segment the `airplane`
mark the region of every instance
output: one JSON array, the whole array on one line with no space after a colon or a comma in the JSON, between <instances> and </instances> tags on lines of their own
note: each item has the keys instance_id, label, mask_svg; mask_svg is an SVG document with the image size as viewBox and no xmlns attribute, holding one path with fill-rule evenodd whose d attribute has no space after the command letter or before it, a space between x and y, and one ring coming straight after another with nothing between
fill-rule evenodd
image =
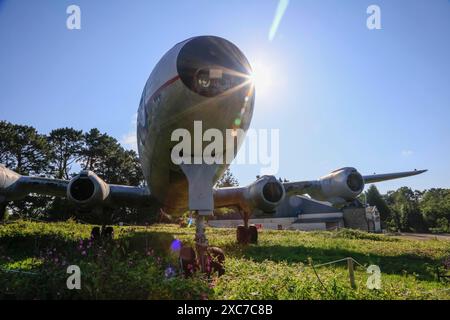
<instances>
[{"instance_id":1,"label":"airplane","mask_svg":"<svg viewBox=\"0 0 450 320\"><path fill-rule=\"evenodd\" d=\"M255 100L255 89L251 77L252 72L250 64L240 49L228 40L215 36L197 36L178 43L165 54L155 66L146 83L139 104L137 126L137 136L138 152L146 183L143 187L108 184L93 172L84 170L70 180L64 180L20 175L2 165L0 167L0 212L4 212L8 202L24 198L29 193L61 197L65 197L80 208L112 208L117 206L144 207L156 201L165 212L173 214L182 213L188 210L195 213L196 224L195 242L201 269L205 271L204 262L208 244L205 232L205 217L211 216L215 208L235 206L241 213L245 225L237 227L237 242L249 242L257 236L256 228L247 224L251 214L255 208L272 213L285 196L307 194L316 200L327 201L337 206L351 204L363 190L366 184L416 175L427 171L421 170L384 174L362 175L354 168L347 167L336 170L315 181L281 182L273 176L265 175L246 186L215 188L215 184L230 163L183 163L175 164L171 156L177 141L171 141L172 133L178 128L184 128L193 134L195 121L201 121L204 129L217 129L224 133L228 129L239 129L245 133L250 126ZM240 146L238 140L232 150L223 150L223 154L231 151L233 159ZM199 157L195 148L191 154L182 154L184 160ZM240 121L234 121L238 115Z\"/></svg>"}]
</instances>

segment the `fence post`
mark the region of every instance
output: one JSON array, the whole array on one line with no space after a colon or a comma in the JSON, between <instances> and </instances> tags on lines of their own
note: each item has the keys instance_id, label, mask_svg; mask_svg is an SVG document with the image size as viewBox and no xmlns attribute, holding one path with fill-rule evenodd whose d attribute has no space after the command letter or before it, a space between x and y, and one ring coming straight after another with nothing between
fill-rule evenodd
<instances>
[{"instance_id":1,"label":"fence post","mask_svg":"<svg viewBox=\"0 0 450 320\"><path fill-rule=\"evenodd\" d=\"M352 289L356 289L355 279L354 274L354 268L353 259L349 257L348 259L347 257L347 262L349 274L350 286L351 284Z\"/></svg>"}]
</instances>

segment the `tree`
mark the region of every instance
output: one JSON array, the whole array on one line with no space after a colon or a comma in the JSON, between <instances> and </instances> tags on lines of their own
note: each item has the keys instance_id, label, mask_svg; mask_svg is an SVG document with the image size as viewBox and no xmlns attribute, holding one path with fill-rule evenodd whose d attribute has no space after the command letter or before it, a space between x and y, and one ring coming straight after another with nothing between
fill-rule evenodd
<instances>
[{"instance_id":1,"label":"tree","mask_svg":"<svg viewBox=\"0 0 450 320\"><path fill-rule=\"evenodd\" d=\"M239 185L238 181L234 176L229 168L227 168L219 179L216 184L216 187L228 187L237 186Z\"/></svg>"},{"instance_id":2,"label":"tree","mask_svg":"<svg viewBox=\"0 0 450 320\"><path fill-rule=\"evenodd\" d=\"M17 125L4 121L0 121L0 163L6 164L4 165L22 175L45 175L49 170L49 159L50 149L45 136L38 133L35 128L29 126ZM29 195L25 199L14 201L10 207L14 213L17 213L22 216L34 216L45 212L48 198L43 196Z\"/></svg>"},{"instance_id":3,"label":"tree","mask_svg":"<svg viewBox=\"0 0 450 320\"><path fill-rule=\"evenodd\" d=\"M85 170L89 170L96 171L96 169L100 164L101 160L106 158L111 150L111 148L114 148L117 141L113 138L105 134L101 134L98 129L94 128L89 131L90 132L85 133L83 139L84 143L84 147L80 154L80 162Z\"/></svg>"},{"instance_id":4,"label":"tree","mask_svg":"<svg viewBox=\"0 0 450 320\"><path fill-rule=\"evenodd\" d=\"M44 135L38 134L35 128L29 126L17 125L12 124L5 121L0 121L0 163L6 164L4 165L20 174L27 175L39 175L48 171L49 165L49 160L50 148Z\"/></svg>"},{"instance_id":5,"label":"tree","mask_svg":"<svg viewBox=\"0 0 450 320\"><path fill-rule=\"evenodd\" d=\"M93 171L108 183L117 184L136 185L134 186L142 185L144 180L139 160L136 152L129 150L125 150L116 139L106 134L101 134L97 129L93 129L84 135L84 148L81 152L80 162L84 168Z\"/></svg>"},{"instance_id":6,"label":"tree","mask_svg":"<svg viewBox=\"0 0 450 320\"><path fill-rule=\"evenodd\" d=\"M421 192L413 192L409 187L400 187L397 191L388 193L388 203L390 204L392 215L392 225L397 229L403 231L426 231L427 228L422 216L419 205L420 196Z\"/></svg>"},{"instance_id":7,"label":"tree","mask_svg":"<svg viewBox=\"0 0 450 320\"><path fill-rule=\"evenodd\" d=\"M386 202L382 196L379 192L377 188L374 184L372 184L365 193L367 203L371 206L376 206L380 214L381 221L387 221L391 213L389 208Z\"/></svg>"},{"instance_id":8,"label":"tree","mask_svg":"<svg viewBox=\"0 0 450 320\"><path fill-rule=\"evenodd\" d=\"M51 131L47 138L51 150L50 157L52 170L56 178L61 179L70 179L70 175L71 165L76 161L77 161L83 148L83 134L81 130L79 131L72 128L59 128Z\"/></svg>"},{"instance_id":9,"label":"tree","mask_svg":"<svg viewBox=\"0 0 450 320\"><path fill-rule=\"evenodd\" d=\"M420 205L421 211L425 221L428 226L432 231L441 232L450 232L449 224L450 226L450 190L448 189L433 188L424 192Z\"/></svg>"}]
</instances>

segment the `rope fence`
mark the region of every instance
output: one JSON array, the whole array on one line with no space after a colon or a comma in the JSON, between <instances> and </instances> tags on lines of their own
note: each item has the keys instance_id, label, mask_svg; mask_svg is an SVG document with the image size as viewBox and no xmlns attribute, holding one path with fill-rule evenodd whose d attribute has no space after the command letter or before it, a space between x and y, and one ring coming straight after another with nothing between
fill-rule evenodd
<instances>
[{"instance_id":1,"label":"rope fence","mask_svg":"<svg viewBox=\"0 0 450 320\"><path fill-rule=\"evenodd\" d=\"M324 284L320 278L316 270L316 268L318 268L324 266L335 264L341 262L346 261L349 274L349 279L350 285L352 289L356 289L356 284L354 274L354 263L362 267L364 267L364 265L359 262L355 259L351 257L347 257L345 258L344 258L328 262L316 265L315 266L312 262L312 258L310 261L310 265L313 270L316 277L322 287L327 293L330 297L334 298L334 297L329 291Z\"/></svg>"}]
</instances>

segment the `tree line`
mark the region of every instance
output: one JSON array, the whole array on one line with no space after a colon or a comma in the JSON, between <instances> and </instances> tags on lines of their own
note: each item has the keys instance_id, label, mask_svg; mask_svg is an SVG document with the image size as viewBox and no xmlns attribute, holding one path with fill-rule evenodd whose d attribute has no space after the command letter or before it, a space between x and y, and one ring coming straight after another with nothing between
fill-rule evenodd
<instances>
[{"instance_id":1,"label":"tree line","mask_svg":"<svg viewBox=\"0 0 450 320\"><path fill-rule=\"evenodd\" d=\"M450 189L434 188L422 191L416 190L406 187L402 187L394 191L388 191L387 194L381 195L375 185L371 185L360 199L363 203L366 200L369 205L376 206L380 214L382 225L386 229L394 231L413 232L450 232Z\"/></svg>"},{"instance_id":2,"label":"tree line","mask_svg":"<svg viewBox=\"0 0 450 320\"><path fill-rule=\"evenodd\" d=\"M32 126L13 124L6 121L0 121L0 163L19 174L69 180L78 174L82 170L91 170L108 183L136 186L143 186L145 182L138 157L135 151L124 149L116 139L94 128L86 132L66 127L53 130L47 134L41 134ZM126 222L136 224L151 223L159 219L159 208L157 204L151 207L143 208L118 208L106 211L104 216L99 217L85 211L79 212L75 206L65 199L32 194L22 200L10 202L9 207L13 214L22 218L32 218L55 221L73 218L92 223L107 223ZM219 180L216 185L222 187L239 185L229 168Z\"/></svg>"},{"instance_id":3,"label":"tree line","mask_svg":"<svg viewBox=\"0 0 450 320\"><path fill-rule=\"evenodd\" d=\"M94 128L86 132L66 127L53 130L48 134L41 134L32 126L13 124L6 121L0 121L0 162L10 169L22 175L31 175L62 179L70 179L83 170L92 170L100 177L109 183L139 186L144 185L144 179L136 151L124 149L116 139ZM65 219L74 215L74 209L67 200L43 196L31 195L22 200L13 202L9 207L14 213L23 217L30 217L54 220ZM120 208L115 212L117 219L126 220L124 215L136 218L137 212L131 209Z\"/></svg>"}]
</instances>

